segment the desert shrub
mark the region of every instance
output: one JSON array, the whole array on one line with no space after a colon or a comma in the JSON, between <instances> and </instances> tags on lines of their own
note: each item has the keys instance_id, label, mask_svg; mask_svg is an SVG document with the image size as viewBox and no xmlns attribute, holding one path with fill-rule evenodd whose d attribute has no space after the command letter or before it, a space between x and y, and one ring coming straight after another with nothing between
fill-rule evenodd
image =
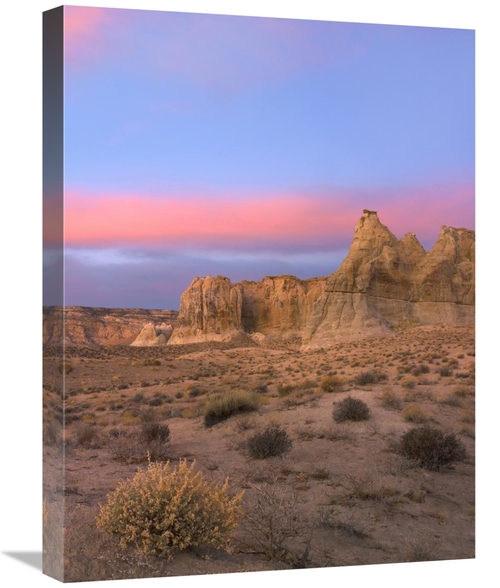
<instances>
[{"instance_id":1,"label":"desert shrub","mask_svg":"<svg viewBox=\"0 0 500 588\"><path fill-rule=\"evenodd\" d=\"M299 391L300 390L306 392L306 391L310 391L318 387L318 385L317 380L308 378L307 378L303 380L298 384Z\"/></svg>"},{"instance_id":2,"label":"desert shrub","mask_svg":"<svg viewBox=\"0 0 500 588\"><path fill-rule=\"evenodd\" d=\"M335 405L333 412L333 417L336 422L355 421L367 420L370 416L370 412L366 403L359 399L353 398L350 396Z\"/></svg>"},{"instance_id":3,"label":"desert shrub","mask_svg":"<svg viewBox=\"0 0 500 588\"><path fill-rule=\"evenodd\" d=\"M141 402L144 400L144 392L140 391L141 392L138 392L133 396L131 400L134 402L140 403Z\"/></svg>"},{"instance_id":4,"label":"desert shrub","mask_svg":"<svg viewBox=\"0 0 500 588\"><path fill-rule=\"evenodd\" d=\"M443 367L439 369L439 373L441 377L451 377L453 373L453 371L450 367L446 366Z\"/></svg>"},{"instance_id":5,"label":"desert shrub","mask_svg":"<svg viewBox=\"0 0 500 588\"><path fill-rule=\"evenodd\" d=\"M150 407L151 408L144 409L138 412L139 419L143 422L152 422L156 421L157 417L157 411Z\"/></svg>"},{"instance_id":6,"label":"desert shrub","mask_svg":"<svg viewBox=\"0 0 500 588\"><path fill-rule=\"evenodd\" d=\"M420 538L406 540L405 561L414 562L434 561L440 559L439 547L437 541L434 539Z\"/></svg>"},{"instance_id":7,"label":"desert shrub","mask_svg":"<svg viewBox=\"0 0 500 588\"><path fill-rule=\"evenodd\" d=\"M329 393L338 391L342 390L344 383L343 379L337 376L327 376L322 380L320 384L320 388L325 392Z\"/></svg>"},{"instance_id":8,"label":"desert shrub","mask_svg":"<svg viewBox=\"0 0 500 588\"><path fill-rule=\"evenodd\" d=\"M430 369L428 365L424 364L419 364L419 365L412 368L411 373L414 376L418 376L424 374L430 373Z\"/></svg>"},{"instance_id":9,"label":"desert shrub","mask_svg":"<svg viewBox=\"0 0 500 588\"><path fill-rule=\"evenodd\" d=\"M195 418L200 415L199 414L199 407L195 406L190 405L190 406L185 407L181 412L180 416L183 418L190 419Z\"/></svg>"},{"instance_id":10,"label":"desert shrub","mask_svg":"<svg viewBox=\"0 0 500 588\"><path fill-rule=\"evenodd\" d=\"M278 394L281 397L286 396L290 394L294 391L294 386L291 384L279 384L277 388Z\"/></svg>"},{"instance_id":11,"label":"desert shrub","mask_svg":"<svg viewBox=\"0 0 500 588\"><path fill-rule=\"evenodd\" d=\"M43 431L43 441L44 445L52 445L57 444L60 440L60 431L61 427L54 421L49 421L44 424Z\"/></svg>"},{"instance_id":12,"label":"desert shrub","mask_svg":"<svg viewBox=\"0 0 500 588\"><path fill-rule=\"evenodd\" d=\"M389 409L398 410L401 408L401 399L399 395L394 392L391 388L385 388L382 393L381 398L383 406Z\"/></svg>"},{"instance_id":13,"label":"desert shrub","mask_svg":"<svg viewBox=\"0 0 500 588\"><path fill-rule=\"evenodd\" d=\"M453 393L456 397L463 398L464 398L469 395L473 395L474 394L474 390L470 387L465 385L458 385L453 388Z\"/></svg>"},{"instance_id":14,"label":"desert shrub","mask_svg":"<svg viewBox=\"0 0 500 588\"><path fill-rule=\"evenodd\" d=\"M97 429L95 425L91 424L86 424L78 427L76 431L75 439L76 445L90 446L95 440L97 436Z\"/></svg>"},{"instance_id":15,"label":"desert shrub","mask_svg":"<svg viewBox=\"0 0 500 588\"><path fill-rule=\"evenodd\" d=\"M370 370L368 371L359 373L354 379L354 384L361 386L372 384L377 384L378 382L387 380L387 375L381 372L374 370Z\"/></svg>"},{"instance_id":16,"label":"desert shrub","mask_svg":"<svg viewBox=\"0 0 500 588\"><path fill-rule=\"evenodd\" d=\"M161 360L159 359L146 359L143 361L143 365L146 366L160 366L161 364Z\"/></svg>"},{"instance_id":17,"label":"desert shrub","mask_svg":"<svg viewBox=\"0 0 500 588\"><path fill-rule=\"evenodd\" d=\"M411 460L416 462L419 466L431 470L438 471L444 466L455 461L463 461L466 456L466 452L464 444L456 438L455 434L446 434L439 429L428 426L423 426L414 428L406 432L401 438L397 447L398 453Z\"/></svg>"},{"instance_id":18,"label":"desert shrub","mask_svg":"<svg viewBox=\"0 0 500 588\"><path fill-rule=\"evenodd\" d=\"M194 398L199 396L203 394L204 392L204 390L197 386L193 386L189 391L189 397Z\"/></svg>"},{"instance_id":19,"label":"desert shrub","mask_svg":"<svg viewBox=\"0 0 500 588\"><path fill-rule=\"evenodd\" d=\"M210 398L205 406L204 413L204 422L206 427L210 427L229 418L232 415L256 410L260 405L260 398L257 393L253 393L237 391L230 391Z\"/></svg>"},{"instance_id":20,"label":"desert shrub","mask_svg":"<svg viewBox=\"0 0 500 588\"><path fill-rule=\"evenodd\" d=\"M413 389L417 386L418 382L418 379L414 376L408 375L410 376L406 376L401 379L400 384L403 388L410 389L408 390Z\"/></svg>"},{"instance_id":21,"label":"desert shrub","mask_svg":"<svg viewBox=\"0 0 500 588\"><path fill-rule=\"evenodd\" d=\"M286 431L281 428L278 424L271 424L264 430L256 433L247 440L247 449L251 457L255 459L265 459L269 457L282 455L290 450L292 446L292 441Z\"/></svg>"},{"instance_id":22,"label":"desert shrub","mask_svg":"<svg viewBox=\"0 0 500 588\"><path fill-rule=\"evenodd\" d=\"M147 443L158 441L165 443L169 441L170 437L170 430L168 425L161 424L156 422L149 422L142 425L141 435L142 439Z\"/></svg>"},{"instance_id":23,"label":"desert shrub","mask_svg":"<svg viewBox=\"0 0 500 588\"><path fill-rule=\"evenodd\" d=\"M416 423L423 423L428 420L428 416L426 412L422 408L419 404L414 403L407 406L401 413L405 421Z\"/></svg>"},{"instance_id":24,"label":"desert shrub","mask_svg":"<svg viewBox=\"0 0 500 588\"><path fill-rule=\"evenodd\" d=\"M228 492L228 479L222 486L206 481L200 472L195 472L195 463L188 467L186 461L181 461L178 467L172 469L169 462L162 464L150 462L146 470L137 472L133 479L124 481L108 496L106 505L100 505L100 512L97 518L97 525L109 533L120 535L120 545L135 544L141 552L165 556L171 560L173 552L197 546L209 546L228 549L230 539L241 513L240 505L242 493L230 498Z\"/></svg>"},{"instance_id":25,"label":"desert shrub","mask_svg":"<svg viewBox=\"0 0 500 588\"><path fill-rule=\"evenodd\" d=\"M253 496L249 503L242 524L250 543L244 543L252 552L262 554L268 559L288 563L292 568L306 567L309 560L309 548L312 529L301 507L301 502L297 492L279 483L277 475L271 475L269 481L259 484L252 484Z\"/></svg>"}]
</instances>

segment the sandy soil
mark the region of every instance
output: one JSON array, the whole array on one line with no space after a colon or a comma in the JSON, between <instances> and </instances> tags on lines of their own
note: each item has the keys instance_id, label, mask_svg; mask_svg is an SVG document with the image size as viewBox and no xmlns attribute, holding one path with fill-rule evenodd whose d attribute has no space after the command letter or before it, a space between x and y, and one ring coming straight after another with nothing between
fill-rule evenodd
<instances>
[{"instance_id":1,"label":"sandy soil","mask_svg":"<svg viewBox=\"0 0 500 588\"><path fill-rule=\"evenodd\" d=\"M154 348L69 348L66 381L66 434L64 445L56 428L46 432L45 459L46 514L45 552L58 551L50 525L65 495L65 549L66 581L111 579L283 569L297 567L324 567L429 560L475 558L475 448L474 333L472 328L414 327L390 337L340 344L332 349L302 352L290 345L267 348L218 344ZM132 546L122 550L117 539L96 528L95 518L108 493L146 464L146 448L137 441L139 433L146 422L168 424L171 440L162 448L161 457L175 465L179 459L193 460L207 478L221 481L227 477L232 494L244 490L244 513L231 544L233 553L202 548L176 554L172 560L142 554ZM397 445L405 431L426 424L456 435L466 450L466 458L435 471L420 467L396 453ZM204 425L204 411L211 397L229 391L257 391L260 406L253 412L235 415L209 428ZM293 441L290 452L266 459L252 459L247 452L247 438L277 422ZM268 514L260 499L271 494L289 532L284 534L282 554L269 554L257 530ZM348 396L362 400L371 411L368 420L336 423L332 411ZM46 425L61 423L56 385L47 384L44 394ZM45 382L57 382L58 358L46 349ZM57 474L63 448L65 453L65 479ZM375 383L364 383L366 373L376 374ZM334 391L328 391L328 379L335 381Z\"/></svg>"}]
</instances>

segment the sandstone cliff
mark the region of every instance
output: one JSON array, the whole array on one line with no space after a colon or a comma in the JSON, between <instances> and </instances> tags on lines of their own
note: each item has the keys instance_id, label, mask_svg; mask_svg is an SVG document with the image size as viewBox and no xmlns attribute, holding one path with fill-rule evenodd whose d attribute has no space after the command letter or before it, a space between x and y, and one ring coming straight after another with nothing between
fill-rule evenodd
<instances>
[{"instance_id":1,"label":"sandstone cliff","mask_svg":"<svg viewBox=\"0 0 500 588\"><path fill-rule=\"evenodd\" d=\"M221 276L215 277L195 278L189 287L181 296L179 315L175 329L168 344L195 343L207 341L220 341L227 340L242 331L241 323L242 307L242 293L240 285L231 283L229 279Z\"/></svg>"},{"instance_id":2,"label":"sandstone cliff","mask_svg":"<svg viewBox=\"0 0 500 588\"><path fill-rule=\"evenodd\" d=\"M266 277L260 282L244 281L234 284L227 278L220 276L215 277L195 278L187 290L182 294L178 321L169 341L169 345L178 344L229 340L242 334L257 335L257 339L261 342L268 336L281 338L301 336L315 301L324 290L326 282L324 278L301 280L293 276Z\"/></svg>"},{"instance_id":3,"label":"sandstone cliff","mask_svg":"<svg viewBox=\"0 0 500 588\"><path fill-rule=\"evenodd\" d=\"M154 323L161 332L163 323L174 326L178 313L177 311L163 310L133 309L115 309L72 306L74 307L44 307L43 318L43 342L47 345L58 345L64 342L70 345L107 345L118 344L127 345L132 343L138 336L145 325L150 322ZM63 332L63 315L64 317L64 335ZM165 334L169 331L165 326Z\"/></svg>"},{"instance_id":4,"label":"sandstone cliff","mask_svg":"<svg viewBox=\"0 0 500 588\"><path fill-rule=\"evenodd\" d=\"M401 323L462 325L474 323L475 263L475 234L473 230L443 227L434 248L426 252L413 232L398 240L380 221L376 212L365 210L355 228L353 241L347 256L339 268L327 278L300 280L293 276L266 277L260 282L242 282L234 284L224 277L196 278L182 296L178 322L168 344L174 344L229 339L237 335L248 334L260 343L270 339L300 338L304 347L325 347L337 341L392 333Z\"/></svg>"}]
</instances>

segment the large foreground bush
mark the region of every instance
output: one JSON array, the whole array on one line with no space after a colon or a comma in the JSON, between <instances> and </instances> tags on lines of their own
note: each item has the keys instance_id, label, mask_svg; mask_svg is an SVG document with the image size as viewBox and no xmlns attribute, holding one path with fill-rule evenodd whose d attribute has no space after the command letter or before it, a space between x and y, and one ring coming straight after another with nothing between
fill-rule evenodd
<instances>
[{"instance_id":1,"label":"large foreground bush","mask_svg":"<svg viewBox=\"0 0 500 588\"><path fill-rule=\"evenodd\" d=\"M428 426L423 426L414 428L406 432L402 437L397 447L398 452L405 457L414 461L420 466L430 470L440 470L443 466L456 461L463 461L466 456L466 449L462 442L458 440L454 434L446 434L439 429Z\"/></svg>"},{"instance_id":2,"label":"large foreground bush","mask_svg":"<svg viewBox=\"0 0 500 588\"><path fill-rule=\"evenodd\" d=\"M240 503L243 493L233 497L228 496L228 480L222 486L206 481L200 472L195 472L193 463L189 468L185 461L181 461L178 467L172 469L169 464L149 463L147 470L137 472L134 478L123 482L108 496L106 505L100 505L100 513L97 519L97 525L110 533L119 535L122 547L132 543L145 553L153 553L171 558L173 552L196 546L212 546L218 548L228 548L230 538L241 514Z\"/></svg>"}]
</instances>

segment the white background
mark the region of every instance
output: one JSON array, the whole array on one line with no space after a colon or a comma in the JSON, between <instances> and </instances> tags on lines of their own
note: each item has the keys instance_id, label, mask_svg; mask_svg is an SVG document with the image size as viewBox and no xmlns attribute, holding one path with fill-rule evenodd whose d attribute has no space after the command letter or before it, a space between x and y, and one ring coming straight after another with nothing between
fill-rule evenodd
<instances>
[{"instance_id":1,"label":"white background","mask_svg":"<svg viewBox=\"0 0 500 588\"><path fill-rule=\"evenodd\" d=\"M184 0L180 1L142 0L110 0L101 2L74 2L79 5L299 18L476 29L477 89L477 223L478 267L477 426L477 556L475 560L389 565L179 578L117 581L113 585L154 587L166 582L173 587L230 587L236 582L241 587L282 583L324 583L340 586L396 587L447 586L464 587L493 585L499 573L493 566L498 556L499 502L497 480L498 474L500 377L496 369L499 359L497 304L498 228L500 148L498 142L500 131L498 108L500 104L499 77L500 33L495 4L492 0L344 0L340 1L310 0L294 3L275 0ZM1 33L0 148L0 227L1 249L0 307L1 415L0 582L7 587L32 587L56 585L56 581L10 554L41 552L41 418L42 188L42 12L58 6L58 2L10 0L3 8L0 20ZM101 582L85 583L84 586L111 586Z\"/></svg>"}]
</instances>

